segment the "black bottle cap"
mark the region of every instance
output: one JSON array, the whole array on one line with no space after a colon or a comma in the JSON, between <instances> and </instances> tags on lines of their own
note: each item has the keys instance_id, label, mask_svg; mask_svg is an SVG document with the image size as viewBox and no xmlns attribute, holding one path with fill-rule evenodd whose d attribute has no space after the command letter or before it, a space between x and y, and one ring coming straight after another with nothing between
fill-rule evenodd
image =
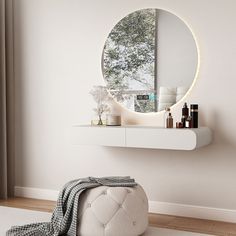
<instances>
[{"instance_id":1,"label":"black bottle cap","mask_svg":"<svg viewBox=\"0 0 236 236\"><path fill-rule=\"evenodd\" d=\"M191 104L190 107L192 109L198 109L198 104Z\"/></svg>"}]
</instances>

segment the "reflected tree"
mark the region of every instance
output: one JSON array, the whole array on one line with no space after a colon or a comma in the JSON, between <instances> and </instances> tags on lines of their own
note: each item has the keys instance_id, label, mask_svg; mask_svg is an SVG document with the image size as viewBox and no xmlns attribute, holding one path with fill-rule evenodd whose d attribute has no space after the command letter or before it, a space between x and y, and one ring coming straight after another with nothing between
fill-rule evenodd
<instances>
[{"instance_id":1,"label":"reflected tree","mask_svg":"<svg viewBox=\"0 0 236 236\"><path fill-rule=\"evenodd\" d=\"M145 9L133 13L124 18L117 24L109 35L104 47L103 64L103 71L105 79L107 82L107 86L109 90L122 91L131 89L135 89L135 84L141 84L146 89L153 89L154 85L154 73L155 51L155 9Z\"/></svg>"}]
</instances>

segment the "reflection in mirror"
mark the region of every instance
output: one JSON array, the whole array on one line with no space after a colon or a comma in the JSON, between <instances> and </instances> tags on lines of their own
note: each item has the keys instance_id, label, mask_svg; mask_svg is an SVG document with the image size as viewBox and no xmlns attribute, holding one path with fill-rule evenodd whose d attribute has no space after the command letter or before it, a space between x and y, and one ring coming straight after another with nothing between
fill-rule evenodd
<instances>
[{"instance_id":1,"label":"reflection in mirror","mask_svg":"<svg viewBox=\"0 0 236 236\"><path fill-rule=\"evenodd\" d=\"M198 62L197 47L191 32L184 22L174 15L164 10L152 9L143 9L132 13L124 18L113 28L106 41L103 52L102 63L103 74L110 94L120 103L132 111L147 113L160 111L171 106L181 99L189 89L195 77Z\"/></svg>"}]
</instances>

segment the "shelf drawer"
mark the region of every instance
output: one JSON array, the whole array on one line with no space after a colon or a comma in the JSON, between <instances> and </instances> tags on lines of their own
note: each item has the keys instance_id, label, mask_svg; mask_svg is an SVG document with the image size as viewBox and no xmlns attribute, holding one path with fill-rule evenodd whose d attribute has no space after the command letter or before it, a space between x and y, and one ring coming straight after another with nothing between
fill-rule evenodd
<instances>
[{"instance_id":1,"label":"shelf drawer","mask_svg":"<svg viewBox=\"0 0 236 236\"><path fill-rule=\"evenodd\" d=\"M92 145L113 146L124 147L125 145L125 128L119 127L107 127L101 126L103 127L91 126L76 126L78 127L73 127L72 132L72 142L73 144L84 145Z\"/></svg>"},{"instance_id":2,"label":"shelf drawer","mask_svg":"<svg viewBox=\"0 0 236 236\"><path fill-rule=\"evenodd\" d=\"M197 146L197 135L194 131L185 129L160 129L140 128L128 128L126 131L126 147L147 148L157 149L188 150L192 150L196 148Z\"/></svg>"}]
</instances>

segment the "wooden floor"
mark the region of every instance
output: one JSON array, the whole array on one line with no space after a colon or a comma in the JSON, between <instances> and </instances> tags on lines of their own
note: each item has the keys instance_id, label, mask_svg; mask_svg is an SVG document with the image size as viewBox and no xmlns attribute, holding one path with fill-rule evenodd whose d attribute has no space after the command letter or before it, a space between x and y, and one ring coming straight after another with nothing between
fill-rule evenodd
<instances>
[{"instance_id":1,"label":"wooden floor","mask_svg":"<svg viewBox=\"0 0 236 236\"><path fill-rule=\"evenodd\" d=\"M149 214L149 225L151 226L163 228L167 228L187 231L192 232L204 233L213 235L226 236L236 236L236 224L216 221L205 220L190 218L174 216L155 214ZM55 206L55 202L53 201L38 200L34 199L18 198L13 198L6 200L0 200L0 206L5 206L33 210L49 212L52 212Z\"/></svg>"}]
</instances>

